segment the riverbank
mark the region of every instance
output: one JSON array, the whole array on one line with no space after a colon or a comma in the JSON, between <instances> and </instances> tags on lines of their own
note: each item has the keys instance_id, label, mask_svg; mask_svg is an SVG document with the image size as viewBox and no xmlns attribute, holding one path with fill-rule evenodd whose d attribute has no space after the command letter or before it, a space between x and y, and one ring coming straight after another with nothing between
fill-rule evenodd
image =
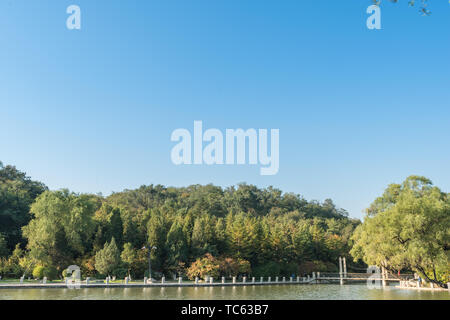
<instances>
[{"instance_id":1,"label":"riverbank","mask_svg":"<svg viewBox=\"0 0 450 320\"><path fill-rule=\"evenodd\" d=\"M423 287L412 287L402 286L398 285L400 286L395 286L395 288L399 289L408 290L425 291L434 291L432 292L441 291L443 292L448 291L450 294L450 289L447 289L439 287L435 288Z\"/></svg>"},{"instance_id":2,"label":"riverbank","mask_svg":"<svg viewBox=\"0 0 450 320\"><path fill-rule=\"evenodd\" d=\"M64 284L66 283L45 283L47 284L39 283L10 283L0 284L0 289L50 289L79 288L85 289L90 288L162 288L169 287L173 288L190 287L209 287L244 286L259 286L282 285L303 285L312 284L312 282L280 281L272 281L270 282L234 282L200 283L190 282L182 283L176 282L154 283L130 283L126 284L122 283L92 283L86 284L86 282Z\"/></svg>"},{"instance_id":3,"label":"riverbank","mask_svg":"<svg viewBox=\"0 0 450 320\"><path fill-rule=\"evenodd\" d=\"M410 290L425 291L448 291L450 294L450 283L447 284L448 288L443 288L436 285L432 283L428 284L431 286L423 286L419 283L416 281L400 281L399 285L395 288L402 289Z\"/></svg>"}]
</instances>

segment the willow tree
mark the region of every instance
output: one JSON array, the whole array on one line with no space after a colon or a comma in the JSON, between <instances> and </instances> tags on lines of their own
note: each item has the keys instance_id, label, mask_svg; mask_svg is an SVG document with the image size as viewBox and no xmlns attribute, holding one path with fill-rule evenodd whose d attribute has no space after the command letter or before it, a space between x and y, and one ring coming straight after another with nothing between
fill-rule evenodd
<instances>
[{"instance_id":1,"label":"willow tree","mask_svg":"<svg viewBox=\"0 0 450 320\"><path fill-rule=\"evenodd\" d=\"M450 274L449 260L450 248L450 199L449 194L432 185L431 181L426 178L417 176L410 176L400 185L390 185L382 196L376 199L369 209L363 224L356 229L353 236L354 244L351 253L355 259L363 259L367 264L382 266L392 271L406 268L411 269L421 274L425 279L445 288Z\"/></svg>"}]
</instances>

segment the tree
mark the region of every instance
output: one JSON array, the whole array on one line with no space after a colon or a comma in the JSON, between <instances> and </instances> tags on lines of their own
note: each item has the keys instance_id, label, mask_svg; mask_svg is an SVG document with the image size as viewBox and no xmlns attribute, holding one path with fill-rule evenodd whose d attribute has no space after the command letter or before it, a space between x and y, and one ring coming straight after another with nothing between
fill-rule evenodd
<instances>
[{"instance_id":1,"label":"tree","mask_svg":"<svg viewBox=\"0 0 450 320\"><path fill-rule=\"evenodd\" d=\"M2 257L6 257L9 253L9 252L5 236L1 233L0 234L0 258Z\"/></svg>"},{"instance_id":2,"label":"tree","mask_svg":"<svg viewBox=\"0 0 450 320\"><path fill-rule=\"evenodd\" d=\"M162 270L167 263L168 255L166 246L167 236L167 229L168 223L162 211L158 209L151 210L151 217L148 223L148 242L149 248L156 248L156 250L151 250L151 255L153 266L156 270Z\"/></svg>"},{"instance_id":3,"label":"tree","mask_svg":"<svg viewBox=\"0 0 450 320\"><path fill-rule=\"evenodd\" d=\"M126 265L128 269L128 273L130 276L132 266L137 260L137 253L135 249L133 247L131 243L126 243L120 257L121 259Z\"/></svg>"},{"instance_id":4,"label":"tree","mask_svg":"<svg viewBox=\"0 0 450 320\"><path fill-rule=\"evenodd\" d=\"M355 243L351 251L355 259L363 259L367 264L382 266L392 271L409 268L418 272L429 281L445 288L450 274L449 260L450 236L450 203L449 194L443 192L438 188L433 186L430 180L423 177L411 176L401 185L389 186L381 198L376 199L374 203L369 209L363 224L357 228L353 237ZM394 197L391 190L395 190Z\"/></svg>"},{"instance_id":5,"label":"tree","mask_svg":"<svg viewBox=\"0 0 450 320\"><path fill-rule=\"evenodd\" d=\"M35 279L42 279L44 276L44 270L45 268L43 266L39 265L40 266L36 266L33 270L32 274Z\"/></svg>"},{"instance_id":6,"label":"tree","mask_svg":"<svg viewBox=\"0 0 450 320\"><path fill-rule=\"evenodd\" d=\"M188 277L192 280L197 277L204 279L208 276L216 278L220 275L219 268L220 268L218 260L210 254L206 254L203 258L200 258L193 262L186 272Z\"/></svg>"},{"instance_id":7,"label":"tree","mask_svg":"<svg viewBox=\"0 0 450 320\"><path fill-rule=\"evenodd\" d=\"M259 218L250 216L247 214L241 213L236 215L230 215L227 221L228 241L230 252L232 252L234 257L239 258L246 259L254 263L257 259L259 252L254 249L259 247L262 237L262 230Z\"/></svg>"},{"instance_id":8,"label":"tree","mask_svg":"<svg viewBox=\"0 0 450 320\"><path fill-rule=\"evenodd\" d=\"M175 270L177 269L180 263L187 261L188 255L188 251L187 236L183 230L183 227L178 218L172 225L167 236L166 246L169 252L167 264L168 264L170 269Z\"/></svg>"},{"instance_id":9,"label":"tree","mask_svg":"<svg viewBox=\"0 0 450 320\"><path fill-rule=\"evenodd\" d=\"M97 196L71 193L67 190L59 191L46 191L38 197L31 207L31 211L33 218L28 225L23 228L23 234L28 241L28 247L33 258L37 260L43 265L51 265L56 267L60 272L73 263L75 259L79 258L92 247L92 238L95 228L94 214L99 205L99 200Z\"/></svg>"},{"instance_id":10,"label":"tree","mask_svg":"<svg viewBox=\"0 0 450 320\"><path fill-rule=\"evenodd\" d=\"M273 262L284 273L307 261L321 261L326 265L335 264L338 256L347 255L351 244L350 236L357 224L347 217L345 212L328 199L323 202L307 201L300 195L289 193L270 187L261 189L253 185L242 184L225 189L212 185L199 185L177 188L158 185L143 186L135 190L127 190L104 197L96 195L71 193L67 190L49 191L40 182L34 182L13 167L0 165L0 235L0 256L3 270L15 275L30 274L37 265L47 268L56 268L59 274L70 265L79 265L83 273L92 276L96 274L96 254L103 251L113 238L125 266L115 270L116 275L130 273L143 277L148 268L148 252L140 248L157 247L151 252L152 269L161 273L180 273L194 261L204 258L205 253L218 257L217 261L229 259L228 269L236 270L238 261L245 261L244 266L256 271ZM26 248L25 252L15 250L11 257L6 258L18 243L19 250ZM392 201L388 199L374 207L388 205ZM395 189L391 195L395 199Z\"/></svg>"},{"instance_id":11,"label":"tree","mask_svg":"<svg viewBox=\"0 0 450 320\"><path fill-rule=\"evenodd\" d=\"M25 173L19 171L13 166L4 166L0 161L0 232L5 238L8 250L12 251L17 243L25 244L21 234L21 228L27 224L31 218L29 214L30 206L35 199L48 188L40 182L34 181L27 177Z\"/></svg>"},{"instance_id":12,"label":"tree","mask_svg":"<svg viewBox=\"0 0 450 320\"><path fill-rule=\"evenodd\" d=\"M6 260L4 260L3 270L3 274L4 273L16 276L20 276L24 275L27 271L32 271L23 268L23 264L20 263L22 259L23 259L25 254L24 250L21 249L19 244L17 244L10 257Z\"/></svg>"},{"instance_id":13,"label":"tree","mask_svg":"<svg viewBox=\"0 0 450 320\"><path fill-rule=\"evenodd\" d=\"M95 258L95 267L97 271L101 274L105 275L109 275L119 267L120 263L120 252L117 246L114 238L112 238L111 242L105 244L104 248L96 253Z\"/></svg>"},{"instance_id":14,"label":"tree","mask_svg":"<svg viewBox=\"0 0 450 320\"><path fill-rule=\"evenodd\" d=\"M101 233L101 243L112 241L110 240L114 237L119 248L123 247L123 223L121 217L121 212L120 208L114 207L107 203L103 203L101 207L95 214L95 220L99 223L99 227L97 231Z\"/></svg>"},{"instance_id":15,"label":"tree","mask_svg":"<svg viewBox=\"0 0 450 320\"><path fill-rule=\"evenodd\" d=\"M203 215L195 220L193 229L192 234L191 243L193 248L196 255L203 255L206 253L217 254L217 249L215 245L214 228L214 218L208 215Z\"/></svg>"},{"instance_id":16,"label":"tree","mask_svg":"<svg viewBox=\"0 0 450 320\"><path fill-rule=\"evenodd\" d=\"M222 275L231 277L232 276L238 276L241 274L250 274L251 272L251 266L249 261L243 259L223 258L218 260L219 266L219 271Z\"/></svg>"}]
</instances>

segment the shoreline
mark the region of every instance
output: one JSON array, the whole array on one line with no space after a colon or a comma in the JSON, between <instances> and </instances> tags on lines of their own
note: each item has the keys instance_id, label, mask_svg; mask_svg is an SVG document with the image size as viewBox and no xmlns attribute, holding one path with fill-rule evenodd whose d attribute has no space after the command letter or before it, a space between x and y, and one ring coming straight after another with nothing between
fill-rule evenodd
<instances>
[{"instance_id":1,"label":"shoreline","mask_svg":"<svg viewBox=\"0 0 450 320\"><path fill-rule=\"evenodd\" d=\"M442 287L435 288L423 287L417 288L419 287L411 287L399 286L395 286L395 288L407 290L425 291L430 291L434 292L435 291L439 292L448 291L450 294L450 289L440 288Z\"/></svg>"},{"instance_id":2,"label":"shoreline","mask_svg":"<svg viewBox=\"0 0 450 320\"><path fill-rule=\"evenodd\" d=\"M130 284L88 284L84 283L67 285L65 283L45 284L0 284L0 290L11 289L72 289L105 288L103 289L112 288L156 288L173 287L177 288L188 287L215 287L238 286L257 286L280 285L307 285L312 284L307 282L292 282L259 282L251 283L253 282L245 283L240 282L238 283L197 283L199 284L191 283L162 283L146 284L142 283Z\"/></svg>"}]
</instances>

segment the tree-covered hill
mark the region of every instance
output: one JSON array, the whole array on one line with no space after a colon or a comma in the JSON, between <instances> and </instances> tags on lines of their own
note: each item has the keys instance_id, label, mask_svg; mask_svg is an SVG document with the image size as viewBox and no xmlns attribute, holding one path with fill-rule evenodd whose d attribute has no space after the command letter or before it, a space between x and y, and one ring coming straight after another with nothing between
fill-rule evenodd
<instances>
[{"instance_id":1,"label":"tree-covered hill","mask_svg":"<svg viewBox=\"0 0 450 320\"><path fill-rule=\"evenodd\" d=\"M12 247L20 241L19 237L4 250L0 273L19 275L37 270L54 277L60 275L67 266L74 264L81 266L84 275L91 276L110 274L120 276L130 273L135 277L143 277L147 269L148 248L155 247L151 254L154 274L176 274L203 275L198 269L204 263L215 263L221 274L287 275L316 271L335 270L338 256L349 256L351 245L350 237L360 221L348 218L346 211L336 207L330 199L322 203L306 200L297 194L285 193L272 187L261 189L252 185L242 184L224 189L213 185L195 185L183 188L166 187L159 185L143 186L135 190L127 190L104 197L98 195L73 193L67 190L48 191L43 184L31 181L12 167L5 167L0 176L7 176L11 170L23 180L21 192L23 205L16 211L16 204L2 194L0 216L10 217L11 221L21 221L12 228L4 228L2 232L9 240L13 238L6 232L14 229L17 236L21 226L26 242L11 252ZM14 179L1 179L1 190L7 189Z\"/></svg>"}]
</instances>

